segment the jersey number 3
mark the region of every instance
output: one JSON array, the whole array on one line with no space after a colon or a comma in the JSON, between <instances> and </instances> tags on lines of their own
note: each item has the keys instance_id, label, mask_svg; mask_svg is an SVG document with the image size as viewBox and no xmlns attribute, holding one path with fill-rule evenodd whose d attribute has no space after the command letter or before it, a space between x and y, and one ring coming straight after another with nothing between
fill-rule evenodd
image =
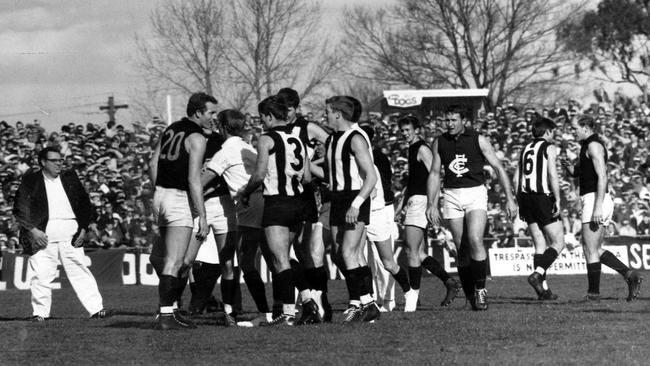
<instances>
[{"instance_id":1,"label":"jersey number 3","mask_svg":"<svg viewBox=\"0 0 650 366\"><path fill-rule=\"evenodd\" d=\"M296 172L300 172L303 168L304 163L302 153L302 145L301 141L295 138L291 137L287 139L287 143L294 146L293 154L295 158L294 162L290 163L290 165Z\"/></svg>"},{"instance_id":2,"label":"jersey number 3","mask_svg":"<svg viewBox=\"0 0 650 366\"><path fill-rule=\"evenodd\" d=\"M171 130L167 130L164 135L161 144L160 154L160 158L166 160L170 161L174 161L178 159L180 155L180 150L182 146L182 141L184 140L185 132L181 132L175 133Z\"/></svg>"}]
</instances>

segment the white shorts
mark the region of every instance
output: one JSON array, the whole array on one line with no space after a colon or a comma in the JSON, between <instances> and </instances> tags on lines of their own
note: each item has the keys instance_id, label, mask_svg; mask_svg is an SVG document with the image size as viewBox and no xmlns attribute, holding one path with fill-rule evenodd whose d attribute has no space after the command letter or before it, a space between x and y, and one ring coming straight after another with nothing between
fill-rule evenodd
<instances>
[{"instance_id":1,"label":"white shorts","mask_svg":"<svg viewBox=\"0 0 650 366\"><path fill-rule=\"evenodd\" d=\"M194 227L193 217L198 215L193 208L189 195L186 191L170 188L164 188L156 185L153 202L153 209L154 221L161 227Z\"/></svg>"},{"instance_id":2,"label":"white shorts","mask_svg":"<svg viewBox=\"0 0 650 366\"><path fill-rule=\"evenodd\" d=\"M244 206L239 202L236 207L237 223L238 226L260 229L262 228L262 220L264 209L264 200L260 190L253 192L250 196L248 206Z\"/></svg>"},{"instance_id":3,"label":"white shorts","mask_svg":"<svg viewBox=\"0 0 650 366\"><path fill-rule=\"evenodd\" d=\"M443 196L444 201L442 210L443 218L448 219L462 218L469 212L476 210L487 211L487 189L484 184L479 186L464 188L454 188L444 189Z\"/></svg>"},{"instance_id":4,"label":"white shorts","mask_svg":"<svg viewBox=\"0 0 650 366\"><path fill-rule=\"evenodd\" d=\"M213 233L217 235L226 233L236 231L236 213L234 204L229 194L210 198L205 202L206 216L207 222ZM198 230L198 217L194 217L194 226L195 230Z\"/></svg>"},{"instance_id":5,"label":"white shorts","mask_svg":"<svg viewBox=\"0 0 650 366\"><path fill-rule=\"evenodd\" d=\"M592 217L596 194L593 192L581 196L582 211L581 216L581 220L583 224L585 223L592 222ZM614 206L613 200L609 194L605 194L603 201L602 213L605 226L611 219L613 214Z\"/></svg>"},{"instance_id":6,"label":"white shorts","mask_svg":"<svg viewBox=\"0 0 650 366\"><path fill-rule=\"evenodd\" d=\"M393 225L395 225L394 218L394 214L392 220L390 213L395 211L392 205L388 205L383 208L376 210L370 212L370 223L366 227L368 239L374 242L381 242L390 239Z\"/></svg>"},{"instance_id":7,"label":"white shorts","mask_svg":"<svg viewBox=\"0 0 650 366\"><path fill-rule=\"evenodd\" d=\"M421 228L426 229L428 225L428 221L426 217L427 199L426 195L413 195L407 200L405 211L403 224L406 226L415 226Z\"/></svg>"}]
</instances>

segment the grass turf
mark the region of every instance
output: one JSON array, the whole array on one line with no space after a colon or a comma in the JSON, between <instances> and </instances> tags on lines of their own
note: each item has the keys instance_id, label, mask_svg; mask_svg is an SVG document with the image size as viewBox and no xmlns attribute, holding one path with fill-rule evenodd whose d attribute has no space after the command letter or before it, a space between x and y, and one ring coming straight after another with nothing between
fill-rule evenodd
<instances>
[{"instance_id":1,"label":"grass turf","mask_svg":"<svg viewBox=\"0 0 650 366\"><path fill-rule=\"evenodd\" d=\"M578 303L586 291L586 276L549 276L549 283L560 298L552 302L537 302L525 277L495 278L488 282L489 310L485 312L471 312L462 295L447 309L438 306L444 295L443 283L433 278L423 278L419 309L416 313L387 312L374 324L340 324L348 295L343 281L330 281L330 298L335 310L334 322L330 324L296 327L264 328L226 328L218 325L213 315L197 319L198 330L163 332L153 330L158 291L155 287L137 286L101 287L106 307L117 310L117 315L109 319L89 320L71 288L54 291L52 319L42 323L31 323L24 319L31 314L28 291L7 290L0 293L0 329L6 341L0 351L0 364L110 364L114 365L133 364L271 364L482 364L509 365L532 364L647 364L650 355L648 318L650 314L650 299L644 296L632 303L626 303L627 288L620 276L602 275L600 303ZM255 309L243 285L244 310ZM398 306L403 304L401 292L396 289Z\"/></svg>"}]
</instances>

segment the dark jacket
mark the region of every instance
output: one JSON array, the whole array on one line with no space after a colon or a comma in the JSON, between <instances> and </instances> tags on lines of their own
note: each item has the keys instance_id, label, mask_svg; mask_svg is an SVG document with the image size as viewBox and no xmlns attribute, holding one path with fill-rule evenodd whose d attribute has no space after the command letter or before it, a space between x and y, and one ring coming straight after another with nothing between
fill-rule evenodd
<instances>
[{"instance_id":1,"label":"dark jacket","mask_svg":"<svg viewBox=\"0 0 650 366\"><path fill-rule=\"evenodd\" d=\"M23 254L33 255L37 250L33 246L33 239L30 230L35 227L45 232L49 217L47 197L43 174L40 170L24 175L15 196L13 212L20 227L20 241L24 249ZM95 220L96 215L89 198L75 171L63 171L60 175L61 181L76 218L79 228L73 239L73 243L82 229L86 229L91 222Z\"/></svg>"}]
</instances>

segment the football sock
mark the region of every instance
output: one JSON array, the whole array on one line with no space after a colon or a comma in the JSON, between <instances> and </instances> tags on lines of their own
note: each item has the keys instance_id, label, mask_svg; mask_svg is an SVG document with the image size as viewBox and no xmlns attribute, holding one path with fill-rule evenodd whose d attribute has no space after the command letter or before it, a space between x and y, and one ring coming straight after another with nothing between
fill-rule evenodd
<instances>
[{"instance_id":1,"label":"football sock","mask_svg":"<svg viewBox=\"0 0 650 366\"><path fill-rule=\"evenodd\" d=\"M420 288L422 271L422 267L418 266L419 267L410 267L409 265L408 271L409 275L410 287L415 290L419 290Z\"/></svg>"},{"instance_id":2,"label":"football sock","mask_svg":"<svg viewBox=\"0 0 650 366\"><path fill-rule=\"evenodd\" d=\"M238 271L235 271L234 292L234 311L240 314L243 310L242 305L242 296L240 282L240 275Z\"/></svg>"},{"instance_id":3,"label":"football sock","mask_svg":"<svg viewBox=\"0 0 650 366\"><path fill-rule=\"evenodd\" d=\"M175 292L175 300L178 302L178 306L181 307L182 305L182 296L185 289L188 281L188 277L179 277L178 279L177 277L177 282Z\"/></svg>"},{"instance_id":4,"label":"football sock","mask_svg":"<svg viewBox=\"0 0 650 366\"><path fill-rule=\"evenodd\" d=\"M309 283L307 282L302 265L297 261L291 258L290 262L294 278L294 282L297 289L301 292L310 289Z\"/></svg>"},{"instance_id":5,"label":"football sock","mask_svg":"<svg viewBox=\"0 0 650 366\"><path fill-rule=\"evenodd\" d=\"M457 268L459 276L465 295L467 299L472 299L474 296L474 290L475 286L474 283L474 279L472 275L471 266L458 266Z\"/></svg>"},{"instance_id":6,"label":"football sock","mask_svg":"<svg viewBox=\"0 0 650 366\"><path fill-rule=\"evenodd\" d=\"M434 258L428 255L422 262L422 267L424 268L432 274L439 278L444 284L450 277L441 264Z\"/></svg>"},{"instance_id":7,"label":"football sock","mask_svg":"<svg viewBox=\"0 0 650 366\"><path fill-rule=\"evenodd\" d=\"M625 276L629 269L626 265L621 262L614 254L607 250L606 249L600 257L600 262L605 265L613 269L623 276Z\"/></svg>"},{"instance_id":8,"label":"football sock","mask_svg":"<svg viewBox=\"0 0 650 366\"><path fill-rule=\"evenodd\" d=\"M159 281L158 289L159 293L159 304L161 308L161 313L163 307L171 309L176 299L176 294L177 280L175 277L167 275L161 275Z\"/></svg>"},{"instance_id":9,"label":"football sock","mask_svg":"<svg viewBox=\"0 0 650 366\"><path fill-rule=\"evenodd\" d=\"M349 299L350 300L358 300L358 297L355 298L353 294L353 285L354 287L352 280L351 281L350 271L346 269L342 271L345 277L346 286L348 291Z\"/></svg>"},{"instance_id":10,"label":"football sock","mask_svg":"<svg viewBox=\"0 0 650 366\"><path fill-rule=\"evenodd\" d=\"M400 267L398 273L396 274L392 274L393 277L398 284L401 288L403 292L408 292L411 288L411 287L409 283L408 276L406 270L403 269L405 268Z\"/></svg>"},{"instance_id":11,"label":"football sock","mask_svg":"<svg viewBox=\"0 0 650 366\"><path fill-rule=\"evenodd\" d=\"M253 270L244 274L244 280L255 303L257 308L258 312L265 313L269 312L269 308L265 292L265 287L260 274L257 270Z\"/></svg>"},{"instance_id":12,"label":"football sock","mask_svg":"<svg viewBox=\"0 0 650 366\"><path fill-rule=\"evenodd\" d=\"M278 284L277 277L276 273L272 272L272 296L273 300L272 311L272 317L275 318L280 315L282 314L282 302L279 297L280 292Z\"/></svg>"},{"instance_id":13,"label":"football sock","mask_svg":"<svg viewBox=\"0 0 650 366\"><path fill-rule=\"evenodd\" d=\"M283 304L282 307L282 313L286 315L293 316L295 316L295 304L293 303L291 304Z\"/></svg>"},{"instance_id":14,"label":"football sock","mask_svg":"<svg viewBox=\"0 0 650 366\"><path fill-rule=\"evenodd\" d=\"M472 276L474 279L474 284L476 290L485 288L486 279L487 261L485 260L477 261L472 259L470 264Z\"/></svg>"},{"instance_id":15,"label":"football sock","mask_svg":"<svg viewBox=\"0 0 650 366\"><path fill-rule=\"evenodd\" d=\"M280 299L283 305L283 309L287 304L293 304L295 307L295 294L294 290L295 286L294 281L294 275L292 269L288 269L278 273L275 277L278 283L278 289L279 293L277 297Z\"/></svg>"},{"instance_id":16,"label":"football sock","mask_svg":"<svg viewBox=\"0 0 650 366\"><path fill-rule=\"evenodd\" d=\"M533 270L543 275L545 272L541 265L540 264L540 260L542 256L542 254L534 254L533 257Z\"/></svg>"},{"instance_id":17,"label":"football sock","mask_svg":"<svg viewBox=\"0 0 650 366\"><path fill-rule=\"evenodd\" d=\"M320 266L322 267L314 268L315 272L315 282L316 290L320 290L324 293L328 293L328 279L329 281L327 270L325 266Z\"/></svg>"},{"instance_id":18,"label":"football sock","mask_svg":"<svg viewBox=\"0 0 650 366\"><path fill-rule=\"evenodd\" d=\"M597 262L593 263L587 263L588 287L588 293L593 294L599 294L599 290L601 270L601 262Z\"/></svg>"},{"instance_id":19,"label":"football sock","mask_svg":"<svg viewBox=\"0 0 650 366\"><path fill-rule=\"evenodd\" d=\"M363 271L363 286L361 294L363 295L365 294L374 295L373 276L370 268L367 264L366 266L360 267Z\"/></svg>"},{"instance_id":20,"label":"football sock","mask_svg":"<svg viewBox=\"0 0 650 366\"><path fill-rule=\"evenodd\" d=\"M360 301L362 305L366 305L371 303L374 302L374 298L369 294L365 294L360 297Z\"/></svg>"},{"instance_id":21,"label":"football sock","mask_svg":"<svg viewBox=\"0 0 650 366\"><path fill-rule=\"evenodd\" d=\"M215 286L217 280L221 273L221 268L219 264L214 264L197 261L192 265L192 274L194 281L190 283L191 297L190 303L193 307L201 309L203 308L210 297Z\"/></svg>"},{"instance_id":22,"label":"football sock","mask_svg":"<svg viewBox=\"0 0 650 366\"><path fill-rule=\"evenodd\" d=\"M349 275L350 281L350 286L349 290L350 294L350 300L359 300L364 291L364 273L365 271L363 267L358 267L347 271Z\"/></svg>"},{"instance_id":23,"label":"football sock","mask_svg":"<svg viewBox=\"0 0 650 366\"><path fill-rule=\"evenodd\" d=\"M544 269L545 273L548 269L557 258L560 254L553 248L548 247L545 251L540 257L539 260L539 266L540 266Z\"/></svg>"},{"instance_id":24,"label":"football sock","mask_svg":"<svg viewBox=\"0 0 650 366\"><path fill-rule=\"evenodd\" d=\"M222 278L220 286L221 290L222 300L224 304L234 305L235 299L235 279L228 280Z\"/></svg>"},{"instance_id":25,"label":"football sock","mask_svg":"<svg viewBox=\"0 0 650 366\"><path fill-rule=\"evenodd\" d=\"M304 275L309 287L310 288L315 290L319 289L316 287L318 287L317 270L316 268L305 268L304 271Z\"/></svg>"}]
</instances>

